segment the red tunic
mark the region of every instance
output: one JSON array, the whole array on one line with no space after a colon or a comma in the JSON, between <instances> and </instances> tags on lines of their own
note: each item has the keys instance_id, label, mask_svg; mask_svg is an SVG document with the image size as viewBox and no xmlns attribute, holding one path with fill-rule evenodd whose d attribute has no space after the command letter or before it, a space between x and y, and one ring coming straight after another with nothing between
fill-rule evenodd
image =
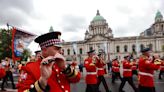
<instances>
[{"instance_id":1,"label":"red tunic","mask_svg":"<svg viewBox=\"0 0 164 92\"><path fill-rule=\"evenodd\" d=\"M123 60L122 64L123 62L123 76L126 77L132 77L132 68L131 70L132 64L127 60Z\"/></svg>"},{"instance_id":2,"label":"red tunic","mask_svg":"<svg viewBox=\"0 0 164 92\"><path fill-rule=\"evenodd\" d=\"M136 61L133 61L132 66L132 70L137 70L137 65Z\"/></svg>"},{"instance_id":3,"label":"red tunic","mask_svg":"<svg viewBox=\"0 0 164 92\"><path fill-rule=\"evenodd\" d=\"M105 72L104 65L105 67L105 65L103 61L99 61L101 60L99 58L96 63L97 68L98 72L97 71L99 77L100 76L105 74Z\"/></svg>"},{"instance_id":4,"label":"red tunic","mask_svg":"<svg viewBox=\"0 0 164 92\"><path fill-rule=\"evenodd\" d=\"M18 80L18 84L16 86L18 90L22 85L23 87L23 84L27 77L26 67L25 66L21 66L20 68L20 72ZM19 92L23 92L25 90L21 89L19 90L17 91Z\"/></svg>"},{"instance_id":5,"label":"red tunic","mask_svg":"<svg viewBox=\"0 0 164 92\"><path fill-rule=\"evenodd\" d=\"M112 63L112 71L115 72L120 72L120 66L118 61L116 60L115 59Z\"/></svg>"},{"instance_id":6,"label":"red tunic","mask_svg":"<svg viewBox=\"0 0 164 92\"><path fill-rule=\"evenodd\" d=\"M2 64L0 64L0 79L4 77L6 75L6 71L5 70L2 66Z\"/></svg>"},{"instance_id":7,"label":"red tunic","mask_svg":"<svg viewBox=\"0 0 164 92\"><path fill-rule=\"evenodd\" d=\"M59 69L57 65L54 65L54 70L53 70L51 75L49 79L48 80L48 84L50 87L50 92L70 92L70 83L74 83L79 81L80 79L80 72L78 72L78 73L75 77L71 78L67 78L65 74L62 73L60 69ZM29 89L31 84L34 84L40 77L40 65L41 59L37 59L39 60L35 62L30 62L26 64L27 77L23 84L21 85L20 86L18 89L19 92L21 92L21 90Z\"/></svg>"},{"instance_id":8,"label":"red tunic","mask_svg":"<svg viewBox=\"0 0 164 92\"><path fill-rule=\"evenodd\" d=\"M141 56L139 60L139 64L138 62L139 68L139 85L146 87L154 87L154 78L153 80L154 76L153 78L154 70L157 70L159 67L159 65L156 65L149 60L148 57L144 56Z\"/></svg>"},{"instance_id":9,"label":"red tunic","mask_svg":"<svg viewBox=\"0 0 164 92\"><path fill-rule=\"evenodd\" d=\"M86 80L85 78L86 81L86 84L97 84L97 78L96 65L93 63L92 58L87 58L86 60L85 58L84 65L86 69L86 74L87 72L86 76Z\"/></svg>"}]
</instances>

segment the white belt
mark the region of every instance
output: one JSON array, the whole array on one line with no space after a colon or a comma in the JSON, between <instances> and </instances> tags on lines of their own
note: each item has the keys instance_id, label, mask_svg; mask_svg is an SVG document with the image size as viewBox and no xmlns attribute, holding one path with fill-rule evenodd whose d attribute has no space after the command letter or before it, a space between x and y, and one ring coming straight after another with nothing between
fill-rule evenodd
<instances>
[{"instance_id":1,"label":"white belt","mask_svg":"<svg viewBox=\"0 0 164 92\"><path fill-rule=\"evenodd\" d=\"M130 69L123 69L123 71L133 71Z\"/></svg>"},{"instance_id":2,"label":"white belt","mask_svg":"<svg viewBox=\"0 0 164 92\"><path fill-rule=\"evenodd\" d=\"M87 75L96 75L98 73L96 72L87 72Z\"/></svg>"},{"instance_id":3,"label":"white belt","mask_svg":"<svg viewBox=\"0 0 164 92\"><path fill-rule=\"evenodd\" d=\"M120 68L118 67L112 66L114 67L112 68Z\"/></svg>"},{"instance_id":4,"label":"white belt","mask_svg":"<svg viewBox=\"0 0 164 92\"><path fill-rule=\"evenodd\" d=\"M104 70L104 68L97 68L97 70Z\"/></svg>"},{"instance_id":5,"label":"white belt","mask_svg":"<svg viewBox=\"0 0 164 92\"><path fill-rule=\"evenodd\" d=\"M153 77L153 74L143 72L139 72L140 75L143 75Z\"/></svg>"}]
</instances>

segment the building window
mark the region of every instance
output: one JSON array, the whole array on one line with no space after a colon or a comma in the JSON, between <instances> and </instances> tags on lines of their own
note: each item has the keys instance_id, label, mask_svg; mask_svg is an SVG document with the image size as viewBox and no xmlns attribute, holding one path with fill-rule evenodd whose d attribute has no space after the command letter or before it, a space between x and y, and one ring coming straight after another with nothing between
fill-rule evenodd
<instances>
[{"instance_id":1,"label":"building window","mask_svg":"<svg viewBox=\"0 0 164 92\"><path fill-rule=\"evenodd\" d=\"M93 50L93 47L88 48L91 50L89 51Z\"/></svg>"},{"instance_id":2,"label":"building window","mask_svg":"<svg viewBox=\"0 0 164 92\"><path fill-rule=\"evenodd\" d=\"M134 45L132 45L132 52L136 52L136 46Z\"/></svg>"},{"instance_id":3,"label":"building window","mask_svg":"<svg viewBox=\"0 0 164 92\"><path fill-rule=\"evenodd\" d=\"M117 53L120 52L120 46L116 46L116 51Z\"/></svg>"},{"instance_id":4,"label":"building window","mask_svg":"<svg viewBox=\"0 0 164 92\"><path fill-rule=\"evenodd\" d=\"M148 48L150 48L150 50L153 50L153 46L154 45L150 44L149 43Z\"/></svg>"},{"instance_id":5,"label":"building window","mask_svg":"<svg viewBox=\"0 0 164 92\"><path fill-rule=\"evenodd\" d=\"M79 49L80 54L82 54L82 48Z\"/></svg>"},{"instance_id":6,"label":"building window","mask_svg":"<svg viewBox=\"0 0 164 92\"><path fill-rule=\"evenodd\" d=\"M64 55L64 49L62 49L62 55Z\"/></svg>"},{"instance_id":7,"label":"building window","mask_svg":"<svg viewBox=\"0 0 164 92\"><path fill-rule=\"evenodd\" d=\"M163 52L164 50L164 46L163 44L161 49L162 49Z\"/></svg>"},{"instance_id":8,"label":"building window","mask_svg":"<svg viewBox=\"0 0 164 92\"><path fill-rule=\"evenodd\" d=\"M144 45L142 43L140 46L140 47L141 52L144 48Z\"/></svg>"},{"instance_id":9,"label":"building window","mask_svg":"<svg viewBox=\"0 0 164 92\"><path fill-rule=\"evenodd\" d=\"M67 49L67 55L70 55L70 49Z\"/></svg>"},{"instance_id":10,"label":"building window","mask_svg":"<svg viewBox=\"0 0 164 92\"><path fill-rule=\"evenodd\" d=\"M163 30L163 25L161 25L161 31L163 31L164 29Z\"/></svg>"},{"instance_id":11,"label":"building window","mask_svg":"<svg viewBox=\"0 0 164 92\"><path fill-rule=\"evenodd\" d=\"M124 47L124 52L127 52L128 50L128 46L126 44Z\"/></svg>"}]
</instances>

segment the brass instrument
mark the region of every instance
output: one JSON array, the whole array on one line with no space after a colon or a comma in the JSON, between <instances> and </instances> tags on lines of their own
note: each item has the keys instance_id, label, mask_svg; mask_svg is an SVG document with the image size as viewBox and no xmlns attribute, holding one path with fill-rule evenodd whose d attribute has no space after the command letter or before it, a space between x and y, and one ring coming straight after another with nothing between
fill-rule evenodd
<instances>
[{"instance_id":1,"label":"brass instrument","mask_svg":"<svg viewBox=\"0 0 164 92\"><path fill-rule=\"evenodd\" d=\"M158 59L155 59L154 62L154 64L159 65L161 64L162 60Z\"/></svg>"},{"instance_id":2,"label":"brass instrument","mask_svg":"<svg viewBox=\"0 0 164 92\"><path fill-rule=\"evenodd\" d=\"M99 58L97 55L96 55L92 57L92 63L94 63L95 64Z\"/></svg>"}]
</instances>

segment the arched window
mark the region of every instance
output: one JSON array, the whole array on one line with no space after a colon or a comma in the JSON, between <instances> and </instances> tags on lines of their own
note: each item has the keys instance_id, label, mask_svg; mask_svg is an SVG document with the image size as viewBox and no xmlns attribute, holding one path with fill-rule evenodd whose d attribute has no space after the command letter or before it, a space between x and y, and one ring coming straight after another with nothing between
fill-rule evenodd
<instances>
[{"instance_id":1,"label":"arched window","mask_svg":"<svg viewBox=\"0 0 164 92\"><path fill-rule=\"evenodd\" d=\"M67 55L70 55L70 49L67 49Z\"/></svg>"},{"instance_id":2,"label":"arched window","mask_svg":"<svg viewBox=\"0 0 164 92\"><path fill-rule=\"evenodd\" d=\"M127 52L128 50L128 46L126 44L124 47L124 52Z\"/></svg>"},{"instance_id":3,"label":"arched window","mask_svg":"<svg viewBox=\"0 0 164 92\"><path fill-rule=\"evenodd\" d=\"M163 23L161 26L161 31L163 31L164 30L163 27Z\"/></svg>"},{"instance_id":4,"label":"arched window","mask_svg":"<svg viewBox=\"0 0 164 92\"><path fill-rule=\"evenodd\" d=\"M142 43L140 46L140 47L141 52L144 48L144 45Z\"/></svg>"},{"instance_id":5,"label":"arched window","mask_svg":"<svg viewBox=\"0 0 164 92\"><path fill-rule=\"evenodd\" d=\"M88 48L91 50L89 51L93 50L93 47Z\"/></svg>"},{"instance_id":6,"label":"arched window","mask_svg":"<svg viewBox=\"0 0 164 92\"><path fill-rule=\"evenodd\" d=\"M133 43L132 48L132 52L136 52L136 47Z\"/></svg>"},{"instance_id":7,"label":"arched window","mask_svg":"<svg viewBox=\"0 0 164 92\"><path fill-rule=\"evenodd\" d=\"M120 52L120 46L116 46L116 51L117 53Z\"/></svg>"},{"instance_id":8,"label":"arched window","mask_svg":"<svg viewBox=\"0 0 164 92\"><path fill-rule=\"evenodd\" d=\"M147 46L151 49L149 50L153 50L153 46L154 45L150 44Z\"/></svg>"},{"instance_id":9,"label":"arched window","mask_svg":"<svg viewBox=\"0 0 164 92\"><path fill-rule=\"evenodd\" d=\"M81 47L79 50L80 54L83 54L82 49Z\"/></svg>"}]
</instances>

